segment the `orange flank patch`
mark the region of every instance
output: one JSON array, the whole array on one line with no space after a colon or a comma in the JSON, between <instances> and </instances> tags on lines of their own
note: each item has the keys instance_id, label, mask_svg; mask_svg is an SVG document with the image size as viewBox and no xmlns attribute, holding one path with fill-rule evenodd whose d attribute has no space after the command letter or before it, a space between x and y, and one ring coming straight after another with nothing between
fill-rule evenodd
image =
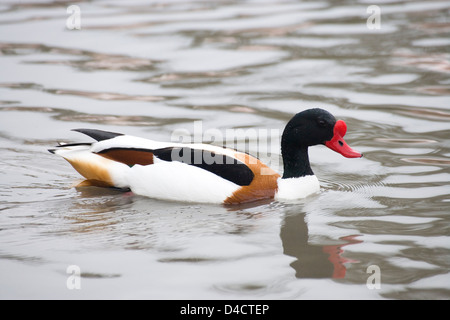
<instances>
[{"instance_id":1,"label":"orange flank patch","mask_svg":"<svg viewBox=\"0 0 450 320\"><path fill-rule=\"evenodd\" d=\"M136 164L143 165L148 165L153 164L153 153L148 151L144 151L133 149L118 148L116 149L112 149L104 151L97 154L104 157L108 159L123 163L129 166L132 166Z\"/></svg>"},{"instance_id":2,"label":"orange flank patch","mask_svg":"<svg viewBox=\"0 0 450 320\"><path fill-rule=\"evenodd\" d=\"M106 187L113 187L114 185L106 166L102 166L100 162L92 162L75 159L66 159L73 167L73 168L94 185Z\"/></svg>"},{"instance_id":3,"label":"orange flank patch","mask_svg":"<svg viewBox=\"0 0 450 320\"><path fill-rule=\"evenodd\" d=\"M249 186L243 186L233 193L233 195L227 198L224 202L224 204L238 204L263 199L274 198L277 188L277 181L280 176L278 173L268 167L259 160L247 154L241 153L236 153L235 157L246 164L254 174L254 178Z\"/></svg>"},{"instance_id":4,"label":"orange flank patch","mask_svg":"<svg viewBox=\"0 0 450 320\"><path fill-rule=\"evenodd\" d=\"M74 185L75 188L82 187L89 187L93 186L98 187L112 187L111 185L102 181L94 180L84 180Z\"/></svg>"}]
</instances>

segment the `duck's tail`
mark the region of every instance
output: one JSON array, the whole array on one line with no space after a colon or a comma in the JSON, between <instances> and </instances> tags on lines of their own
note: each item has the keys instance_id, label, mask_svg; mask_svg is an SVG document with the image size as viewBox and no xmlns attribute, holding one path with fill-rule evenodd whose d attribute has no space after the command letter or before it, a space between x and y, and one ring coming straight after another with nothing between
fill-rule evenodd
<instances>
[{"instance_id":1,"label":"duck's tail","mask_svg":"<svg viewBox=\"0 0 450 320\"><path fill-rule=\"evenodd\" d=\"M73 168L89 181L89 184L99 186L105 187L128 188L128 184L126 180L126 170L130 170L128 166L120 162L114 161L92 152L91 151L91 143L79 143L75 144L61 144L56 147L48 150L52 153L61 156L71 164Z\"/></svg>"}]
</instances>

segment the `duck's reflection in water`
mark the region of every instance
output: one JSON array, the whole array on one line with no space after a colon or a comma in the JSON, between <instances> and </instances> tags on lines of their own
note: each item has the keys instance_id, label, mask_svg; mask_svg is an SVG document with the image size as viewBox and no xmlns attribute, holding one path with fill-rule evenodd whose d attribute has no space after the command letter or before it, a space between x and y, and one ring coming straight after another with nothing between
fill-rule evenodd
<instances>
[{"instance_id":1,"label":"duck's reflection in water","mask_svg":"<svg viewBox=\"0 0 450 320\"><path fill-rule=\"evenodd\" d=\"M280 236L282 241L284 254L297 258L290 266L295 270L297 278L344 278L346 273L345 263L350 263L355 261L347 259L341 256L343 251L342 247L347 245L362 242L355 239L357 235L350 235L339 239L346 243L341 244L320 246L321 245L312 245L308 243L308 228L305 219L305 214L301 212L296 213L290 212L286 212L281 227Z\"/></svg>"}]
</instances>

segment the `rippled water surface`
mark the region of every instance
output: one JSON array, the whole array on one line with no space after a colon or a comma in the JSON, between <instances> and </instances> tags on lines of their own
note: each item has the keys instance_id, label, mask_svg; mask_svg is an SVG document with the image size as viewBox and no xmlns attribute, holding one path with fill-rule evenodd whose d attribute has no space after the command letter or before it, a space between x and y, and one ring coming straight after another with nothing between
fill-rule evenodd
<instances>
[{"instance_id":1,"label":"rippled water surface","mask_svg":"<svg viewBox=\"0 0 450 320\"><path fill-rule=\"evenodd\" d=\"M450 175L450 1L124 1L6 1L0 3L0 298L229 299L309 299L313 298L362 299L450 299L450 239L449 235ZM194 132L194 121L201 121L202 130L238 128L267 130L275 147L282 129L293 114L310 107L322 107L348 123L347 142L366 156L360 159L346 159L322 146L310 148L311 165L322 186L320 193L295 202L267 202L235 207L158 201L115 190L76 186L81 177L62 159L46 152L59 141L84 142L86 138L69 129L88 127L131 134L166 141L178 130ZM75 265L81 270L80 289L68 290L68 266ZM66 28L77 21L65 10L74 3L80 7L81 30ZM372 18L367 25L368 6L376 3L381 11L379 29ZM249 141L248 152L259 153L256 141ZM276 170L281 171L281 164L262 156ZM380 288L374 287L376 274L380 275Z\"/></svg>"}]
</instances>

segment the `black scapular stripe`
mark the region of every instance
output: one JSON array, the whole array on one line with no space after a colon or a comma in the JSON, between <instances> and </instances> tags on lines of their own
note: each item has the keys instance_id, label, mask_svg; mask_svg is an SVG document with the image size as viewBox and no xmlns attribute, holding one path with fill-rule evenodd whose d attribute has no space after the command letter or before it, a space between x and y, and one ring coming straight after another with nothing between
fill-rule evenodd
<instances>
[{"instance_id":1,"label":"black scapular stripe","mask_svg":"<svg viewBox=\"0 0 450 320\"><path fill-rule=\"evenodd\" d=\"M166 161L178 161L187 164L192 165L211 172L238 185L243 186L249 185L254 180L254 174L248 166L234 158L221 154L206 150L189 148L190 147L170 147L161 149L153 150L153 154L160 159Z\"/></svg>"}]
</instances>

